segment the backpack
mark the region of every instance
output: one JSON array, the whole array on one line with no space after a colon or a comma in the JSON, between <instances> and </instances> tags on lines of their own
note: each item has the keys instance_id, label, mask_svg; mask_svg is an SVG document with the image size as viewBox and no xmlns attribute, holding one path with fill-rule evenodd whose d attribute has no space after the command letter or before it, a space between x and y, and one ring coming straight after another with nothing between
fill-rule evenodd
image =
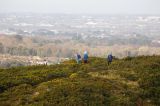
<instances>
[{"instance_id":1,"label":"backpack","mask_svg":"<svg viewBox=\"0 0 160 106\"><path fill-rule=\"evenodd\" d=\"M77 55L78 59L81 59L81 56L79 55Z\"/></svg>"},{"instance_id":2,"label":"backpack","mask_svg":"<svg viewBox=\"0 0 160 106\"><path fill-rule=\"evenodd\" d=\"M108 58L109 61L112 61L112 57L113 59L112 55L109 55Z\"/></svg>"},{"instance_id":3,"label":"backpack","mask_svg":"<svg viewBox=\"0 0 160 106\"><path fill-rule=\"evenodd\" d=\"M87 60L88 58L88 54L84 54L84 60Z\"/></svg>"}]
</instances>

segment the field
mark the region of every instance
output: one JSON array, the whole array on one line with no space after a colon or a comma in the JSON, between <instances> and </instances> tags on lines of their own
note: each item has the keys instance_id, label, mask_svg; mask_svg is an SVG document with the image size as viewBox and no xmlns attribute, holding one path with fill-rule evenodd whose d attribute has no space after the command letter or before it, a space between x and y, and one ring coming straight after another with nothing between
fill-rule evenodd
<instances>
[{"instance_id":1,"label":"field","mask_svg":"<svg viewBox=\"0 0 160 106\"><path fill-rule=\"evenodd\" d=\"M89 64L76 64L75 60L66 61L58 65L44 66L34 66L18 67L6 69L0 69L0 106L156 106L160 105L160 56L141 56L137 57L129 57L122 59L114 59L113 63L108 66L106 59L102 58L94 57L89 57Z\"/></svg>"}]
</instances>

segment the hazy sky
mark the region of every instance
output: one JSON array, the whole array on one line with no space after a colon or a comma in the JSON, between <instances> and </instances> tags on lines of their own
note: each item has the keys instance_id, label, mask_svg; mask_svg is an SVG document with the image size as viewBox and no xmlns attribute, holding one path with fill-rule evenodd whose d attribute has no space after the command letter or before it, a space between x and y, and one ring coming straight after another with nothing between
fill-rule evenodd
<instances>
[{"instance_id":1,"label":"hazy sky","mask_svg":"<svg viewBox=\"0 0 160 106\"><path fill-rule=\"evenodd\" d=\"M55 13L95 13L104 14L160 14L160 0L0 0L0 12L36 12Z\"/></svg>"}]
</instances>

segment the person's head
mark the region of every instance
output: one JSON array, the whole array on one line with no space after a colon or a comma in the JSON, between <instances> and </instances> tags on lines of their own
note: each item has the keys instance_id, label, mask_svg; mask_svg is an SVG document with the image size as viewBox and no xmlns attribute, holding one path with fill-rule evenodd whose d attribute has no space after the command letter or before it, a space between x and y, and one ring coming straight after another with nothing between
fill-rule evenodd
<instances>
[{"instance_id":1,"label":"person's head","mask_svg":"<svg viewBox=\"0 0 160 106\"><path fill-rule=\"evenodd\" d=\"M85 50L84 54L88 54L87 50L86 52Z\"/></svg>"}]
</instances>

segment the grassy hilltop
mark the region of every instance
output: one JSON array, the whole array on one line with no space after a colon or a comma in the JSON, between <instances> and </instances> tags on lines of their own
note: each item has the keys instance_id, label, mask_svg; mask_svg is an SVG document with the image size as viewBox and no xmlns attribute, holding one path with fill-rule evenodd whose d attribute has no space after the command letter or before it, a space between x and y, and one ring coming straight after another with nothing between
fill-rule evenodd
<instances>
[{"instance_id":1,"label":"grassy hilltop","mask_svg":"<svg viewBox=\"0 0 160 106\"><path fill-rule=\"evenodd\" d=\"M102 58L96 58L94 57L89 59L89 64L76 64L74 60L64 62L64 63L59 65L45 66L37 66L21 67L6 69L0 69L0 106L17 106L21 105L30 106L143 106L156 106L160 105L160 56L140 56L140 57L120 59L114 60L112 64L108 67L106 60Z\"/></svg>"}]
</instances>

